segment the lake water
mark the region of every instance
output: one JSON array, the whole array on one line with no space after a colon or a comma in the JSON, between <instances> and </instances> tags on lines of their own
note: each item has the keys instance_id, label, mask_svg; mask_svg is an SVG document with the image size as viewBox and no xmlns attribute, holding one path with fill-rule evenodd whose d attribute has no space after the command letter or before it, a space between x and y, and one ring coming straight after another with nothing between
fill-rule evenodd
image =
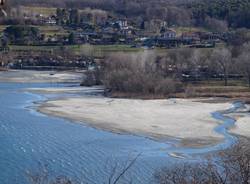
<instances>
[{"instance_id":1,"label":"lake water","mask_svg":"<svg viewBox=\"0 0 250 184\"><path fill-rule=\"evenodd\" d=\"M174 148L171 143L163 143L154 141L143 137L128 135L120 135L99 130L77 123L73 123L63 119L43 115L32 110L33 103L44 100L52 96L43 96L26 92L24 89L38 87L61 87L73 84L34 84L0 83L0 176L0 184L27 184L27 171L35 172L40 170L38 169L46 166L51 176L64 175L90 183L94 183L98 184L107 182L113 169L117 164L117 172L130 160L139 154L141 154L135 164L128 172L124 178L125 182L131 180L135 183L153 183L153 174L155 170L165 166L169 166L174 163L184 161L169 156L169 150L189 154L190 161L199 159L201 157L194 154L212 151L229 146L235 139L226 133L226 141L219 145L201 149ZM224 132L223 127L217 127L219 131ZM228 123L233 123L231 119L227 119ZM214 116L220 116L217 118L224 118L215 113Z\"/></svg>"}]
</instances>

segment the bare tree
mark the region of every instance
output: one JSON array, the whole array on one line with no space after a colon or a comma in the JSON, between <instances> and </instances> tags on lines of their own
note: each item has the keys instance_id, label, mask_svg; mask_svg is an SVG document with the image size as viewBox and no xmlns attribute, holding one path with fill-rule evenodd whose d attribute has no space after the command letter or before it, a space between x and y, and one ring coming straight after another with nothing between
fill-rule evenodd
<instances>
[{"instance_id":1,"label":"bare tree","mask_svg":"<svg viewBox=\"0 0 250 184\"><path fill-rule=\"evenodd\" d=\"M219 49L215 49L212 53L211 60L212 58L211 62L213 65L214 69L218 71L220 75L222 75L224 79L224 83L226 87L228 84L228 80L229 72L232 67L232 55L230 50L226 48L217 48Z\"/></svg>"},{"instance_id":2,"label":"bare tree","mask_svg":"<svg viewBox=\"0 0 250 184\"><path fill-rule=\"evenodd\" d=\"M31 171L27 171L26 173L29 183L30 184L81 184L88 183L87 180L83 179L80 181L70 178L66 176L60 176L52 177L47 165L42 165L40 162L39 165L37 172ZM141 155L141 152L134 157L128 159L122 167L118 167L118 161L113 164L109 162L109 164L107 161L108 166L112 167L109 174L107 181L108 182L103 182L109 184L116 184L121 183L121 182L123 178L132 167L133 167L137 160ZM132 180L127 183L132 183Z\"/></svg>"},{"instance_id":3,"label":"bare tree","mask_svg":"<svg viewBox=\"0 0 250 184\"><path fill-rule=\"evenodd\" d=\"M250 155L249 140L238 143L229 150L225 150L215 154L207 158L204 162L196 164L197 163L186 163L171 167L161 169L160 171L156 172L155 177L157 183L162 184L237 184L250 184Z\"/></svg>"},{"instance_id":4,"label":"bare tree","mask_svg":"<svg viewBox=\"0 0 250 184\"><path fill-rule=\"evenodd\" d=\"M250 89L250 43L244 45L241 53L238 57L237 60L237 66L239 67L237 67L242 74L247 78L249 87Z\"/></svg>"},{"instance_id":5,"label":"bare tree","mask_svg":"<svg viewBox=\"0 0 250 184\"><path fill-rule=\"evenodd\" d=\"M108 184L116 184L120 182L123 176L125 176L125 175L131 168L135 163L137 160L141 155L141 153L137 155L133 158L128 160L120 170L118 167L117 161L114 166L111 170L111 172L108 179ZM133 182L128 182L131 183Z\"/></svg>"},{"instance_id":6,"label":"bare tree","mask_svg":"<svg viewBox=\"0 0 250 184\"><path fill-rule=\"evenodd\" d=\"M207 17L205 20L205 26L209 29L213 31L220 32L224 32L228 31L228 23L226 21L222 20L214 19L216 18Z\"/></svg>"},{"instance_id":7,"label":"bare tree","mask_svg":"<svg viewBox=\"0 0 250 184\"><path fill-rule=\"evenodd\" d=\"M168 57L172 60L173 60L175 65L176 71L176 76L180 78L182 77L183 72L191 68L192 68L193 64L194 64L191 58L193 53L189 50L191 49L184 48L180 49L171 51L168 52Z\"/></svg>"}]
</instances>

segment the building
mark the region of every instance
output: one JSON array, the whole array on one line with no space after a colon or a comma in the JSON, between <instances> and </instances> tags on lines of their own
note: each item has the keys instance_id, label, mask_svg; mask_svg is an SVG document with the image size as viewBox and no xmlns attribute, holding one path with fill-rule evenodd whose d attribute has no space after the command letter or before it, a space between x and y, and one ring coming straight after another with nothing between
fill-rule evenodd
<instances>
[{"instance_id":1,"label":"building","mask_svg":"<svg viewBox=\"0 0 250 184\"><path fill-rule=\"evenodd\" d=\"M127 20L119 20L115 22L119 25L120 29L124 29L128 28L128 24Z\"/></svg>"},{"instance_id":2,"label":"building","mask_svg":"<svg viewBox=\"0 0 250 184\"><path fill-rule=\"evenodd\" d=\"M175 48L180 46L181 42L181 39L177 38L173 38L169 39L171 38L165 38L159 37L155 39L155 45L159 47L171 48Z\"/></svg>"},{"instance_id":3,"label":"building","mask_svg":"<svg viewBox=\"0 0 250 184\"><path fill-rule=\"evenodd\" d=\"M166 39L172 39L176 38L177 34L176 31L169 29L167 30L161 34L161 38L162 37Z\"/></svg>"},{"instance_id":4,"label":"building","mask_svg":"<svg viewBox=\"0 0 250 184\"><path fill-rule=\"evenodd\" d=\"M184 32L186 33L182 33L181 37L183 45L184 44L193 44L200 43L201 40L199 34L195 32Z\"/></svg>"},{"instance_id":5,"label":"building","mask_svg":"<svg viewBox=\"0 0 250 184\"><path fill-rule=\"evenodd\" d=\"M51 25L56 25L57 23L57 21L55 16L50 16L52 17L48 17L45 21L46 24Z\"/></svg>"}]
</instances>

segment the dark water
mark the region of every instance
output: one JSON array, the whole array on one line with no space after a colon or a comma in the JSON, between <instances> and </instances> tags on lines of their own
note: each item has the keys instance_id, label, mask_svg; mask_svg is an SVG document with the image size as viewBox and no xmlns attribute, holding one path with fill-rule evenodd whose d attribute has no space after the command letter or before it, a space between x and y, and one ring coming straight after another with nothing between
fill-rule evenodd
<instances>
[{"instance_id":1,"label":"dark water","mask_svg":"<svg viewBox=\"0 0 250 184\"><path fill-rule=\"evenodd\" d=\"M211 147L199 149L188 149L174 148L172 144L168 143L161 143L141 137L126 135L119 135L99 130L58 118L50 117L40 114L29 108L33 102L44 100L44 97L26 92L23 89L34 87L58 87L65 86L65 84L28 84L6 83L0 83L0 172L0 184L28 184L25 172L30 171L35 172L40 165L46 165L52 176L61 175L66 175L80 180L98 184L107 182L113 167L117 164L118 170L124 166L128 160L141 153L141 155L133 166L126 175L124 181L132 179L134 183L153 183L152 176L153 172L161 167L171 165L174 163L183 161L169 156L169 152L175 152L185 154L189 160L196 160L200 158L197 154L213 151L227 147L234 143L235 138L226 132L226 127L217 127L216 131L225 135L225 140L222 144ZM214 117L223 121L225 126L235 123L232 119L224 117L221 113L215 113Z\"/></svg>"}]
</instances>

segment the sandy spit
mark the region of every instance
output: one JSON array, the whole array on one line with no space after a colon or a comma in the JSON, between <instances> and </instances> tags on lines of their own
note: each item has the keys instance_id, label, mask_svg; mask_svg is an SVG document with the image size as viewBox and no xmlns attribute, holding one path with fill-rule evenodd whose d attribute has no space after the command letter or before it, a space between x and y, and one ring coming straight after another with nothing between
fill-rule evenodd
<instances>
[{"instance_id":1,"label":"sandy spit","mask_svg":"<svg viewBox=\"0 0 250 184\"><path fill-rule=\"evenodd\" d=\"M40 112L51 115L66 118L78 122L87 124L93 127L118 133L126 133L136 135L145 136L149 138L160 140L165 140L171 138L179 139L185 146L200 146L214 144L223 140L223 136L217 133L213 130L220 122L212 118L211 113L217 111L224 110L231 107L231 103L210 103L198 102L197 100L185 99L148 100L120 99L114 99L102 97L77 97L75 98L67 98L46 102L38 108Z\"/></svg>"}]
</instances>

